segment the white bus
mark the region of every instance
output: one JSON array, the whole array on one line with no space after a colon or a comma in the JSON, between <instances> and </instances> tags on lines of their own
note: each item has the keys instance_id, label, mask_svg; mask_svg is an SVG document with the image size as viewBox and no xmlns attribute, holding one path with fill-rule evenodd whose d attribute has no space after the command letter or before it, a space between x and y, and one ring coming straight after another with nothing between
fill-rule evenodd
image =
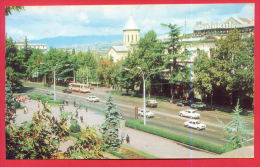
<instances>
[{"instance_id":1,"label":"white bus","mask_svg":"<svg viewBox=\"0 0 260 167\"><path fill-rule=\"evenodd\" d=\"M69 83L69 89L70 89L75 92L86 93L90 93L90 89L88 88L86 84L74 83Z\"/></svg>"}]
</instances>

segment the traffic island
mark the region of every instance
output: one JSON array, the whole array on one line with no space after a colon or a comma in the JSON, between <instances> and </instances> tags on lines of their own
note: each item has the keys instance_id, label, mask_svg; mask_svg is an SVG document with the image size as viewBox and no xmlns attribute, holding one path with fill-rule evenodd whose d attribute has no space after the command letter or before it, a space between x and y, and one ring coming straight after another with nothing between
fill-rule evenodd
<instances>
[{"instance_id":1,"label":"traffic island","mask_svg":"<svg viewBox=\"0 0 260 167\"><path fill-rule=\"evenodd\" d=\"M152 126L147 125L143 125L143 121L139 120L131 119L132 120L128 120L125 122L125 126L131 128L149 133L155 135L169 139L183 144L192 147L210 152L218 154L221 154L225 152L230 151L230 149L226 149L223 144L222 146L213 144L205 141L177 134L172 133L167 131L152 127Z\"/></svg>"}]
</instances>

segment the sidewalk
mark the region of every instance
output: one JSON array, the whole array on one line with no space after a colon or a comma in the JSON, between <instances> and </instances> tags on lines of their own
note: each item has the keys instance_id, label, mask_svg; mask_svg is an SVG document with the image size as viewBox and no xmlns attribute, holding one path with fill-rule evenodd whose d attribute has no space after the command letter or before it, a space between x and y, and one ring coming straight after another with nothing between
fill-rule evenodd
<instances>
[{"instance_id":1,"label":"sidewalk","mask_svg":"<svg viewBox=\"0 0 260 167\"><path fill-rule=\"evenodd\" d=\"M216 157L216 155L200 151L192 150L188 148L178 144L175 142L171 140L144 132L129 128L125 127L124 126L121 130L121 131L129 135L130 139L130 143L125 145L128 145L134 148L158 157L163 158L180 159L201 158L212 158Z\"/></svg>"}]
</instances>

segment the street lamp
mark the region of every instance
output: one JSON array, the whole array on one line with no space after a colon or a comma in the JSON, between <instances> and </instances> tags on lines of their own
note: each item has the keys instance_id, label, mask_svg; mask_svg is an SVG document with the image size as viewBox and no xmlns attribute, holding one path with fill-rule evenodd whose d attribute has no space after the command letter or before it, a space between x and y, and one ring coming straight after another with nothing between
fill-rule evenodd
<instances>
[{"instance_id":1,"label":"street lamp","mask_svg":"<svg viewBox=\"0 0 260 167\"><path fill-rule=\"evenodd\" d=\"M170 71L168 69L164 70L160 70L155 72L149 73L151 74L146 74L146 77L145 74L141 67L137 66L139 67L135 67L137 68L141 71L143 82L143 101L144 117L144 125L146 125L146 86L145 84L147 79L152 75L156 73L163 72L165 72ZM130 71L130 69L126 68L125 69L125 70Z\"/></svg>"},{"instance_id":2,"label":"street lamp","mask_svg":"<svg viewBox=\"0 0 260 167\"><path fill-rule=\"evenodd\" d=\"M58 64L56 64L52 70L53 70L54 77L53 78L53 92L54 98L53 98L55 102L56 100L56 71L57 69L65 66L69 66L69 64L65 64L62 66L58 66ZM47 64L41 63L39 64L45 65Z\"/></svg>"}]
</instances>

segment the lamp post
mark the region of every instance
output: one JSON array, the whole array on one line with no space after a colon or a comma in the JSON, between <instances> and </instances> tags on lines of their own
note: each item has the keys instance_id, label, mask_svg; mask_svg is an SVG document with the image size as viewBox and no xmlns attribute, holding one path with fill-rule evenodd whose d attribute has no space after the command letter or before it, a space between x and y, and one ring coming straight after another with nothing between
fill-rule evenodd
<instances>
[{"instance_id":1,"label":"lamp post","mask_svg":"<svg viewBox=\"0 0 260 167\"><path fill-rule=\"evenodd\" d=\"M164 70L160 70L155 72L149 73L151 74L146 74L146 77L145 74L141 67L138 66L137 68L141 71L143 82L143 103L144 119L144 125L146 125L146 80L152 75L156 73L163 72L165 72L170 71L168 69ZM125 70L130 71L130 69L126 68L125 69Z\"/></svg>"},{"instance_id":2,"label":"lamp post","mask_svg":"<svg viewBox=\"0 0 260 167\"><path fill-rule=\"evenodd\" d=\"M62 66L58 66L58 64L55 64L54 68L52 69L53 71L53 98L55 102L56 100L56 71L57 69L65 66L69 66L69 64L65 64ZM47 64L41 63L39 64L45 65Z\"/></svg>"}]
</instances>

